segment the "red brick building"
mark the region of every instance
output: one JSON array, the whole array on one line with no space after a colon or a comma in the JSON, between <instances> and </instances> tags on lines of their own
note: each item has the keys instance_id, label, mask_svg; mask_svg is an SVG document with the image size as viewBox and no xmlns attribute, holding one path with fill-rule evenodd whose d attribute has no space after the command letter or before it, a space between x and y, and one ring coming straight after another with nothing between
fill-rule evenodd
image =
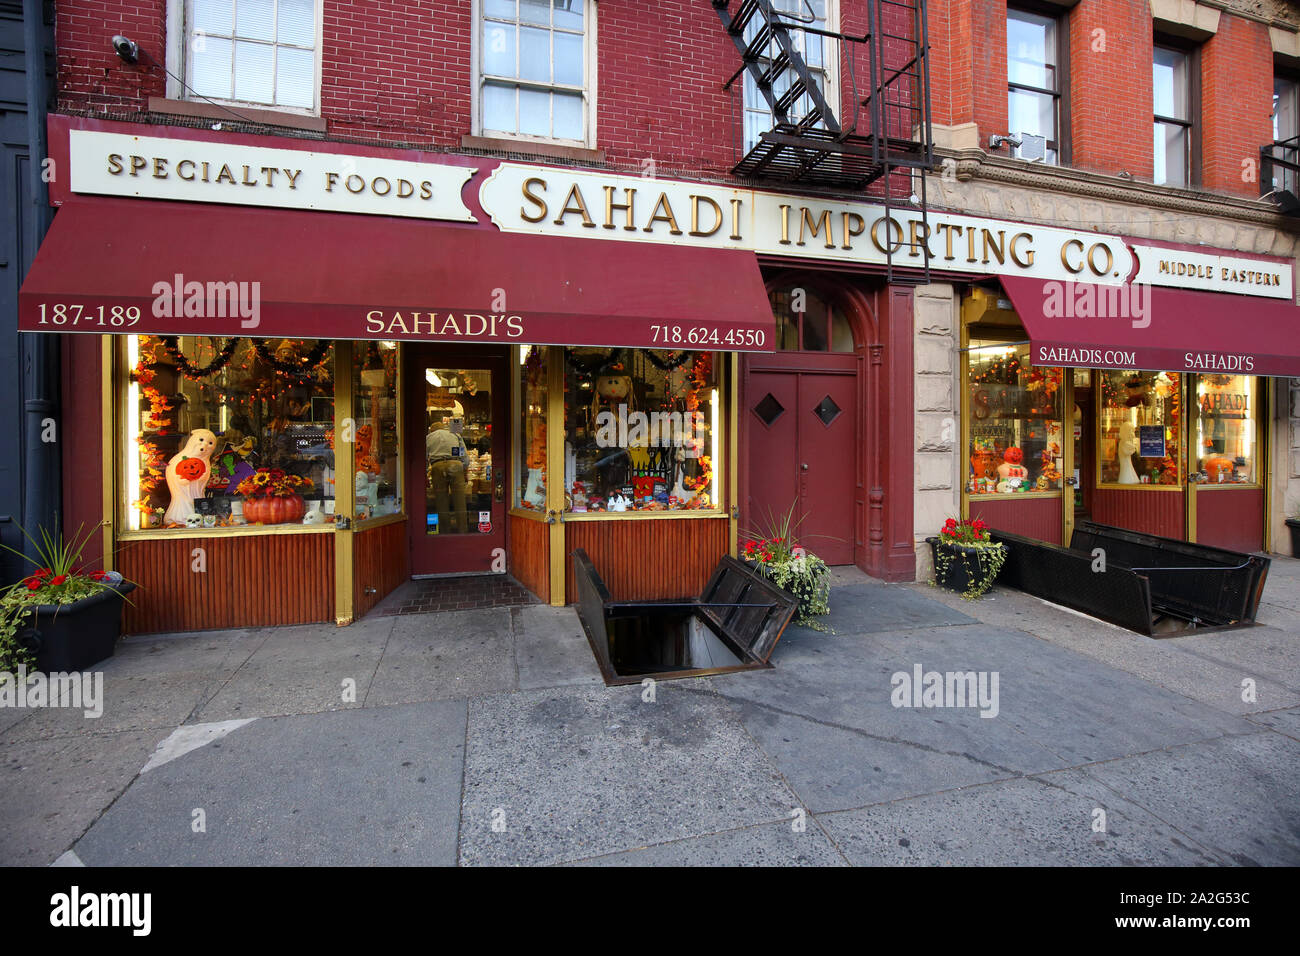
<instances>
[{"instance_id":1,"label":"red brick building","mask_svg":"<svg viewBox=\"0 0 1300 956\"><path fill-rule=\"evenodd\" d=\"M1062 541L1078 517L1253 550L1282 543L1281 519L1300 510L1300 472L1289 364L1253 374L1093 362L1066 333L1035 325L1049 283L1143 284L1159 330L1191 294L1203 312L1248 306L1266 339L1294 310L1292 221L1260 192L1261 148L1295 136L1300 14L1284 3L1085 0L1067 3L680 0L653 6L619 0L490 0L370 4L315 0L56 3L57 93L50 130L55 225L24 291L22 328L63 334L66 523L103 523L105 558L143 586L127 629L156 630L357 618L412 575L507 571L546 601L573 600L570 551L584 547L620 597L657 598L697 592L713 563L771 514L793 508L812 551L892 580L928 576L926 538L949 513L985 514L1010 529ZM238 486L265 467L310 481L304 501L270 520ZM662 414L664 442L596 439L601 414ZM1027 457L1024 488L1008 488L996 468L1013 445ZM1165 350L1224 351L1218 338L1160 333ZM1126 423L1162 453L1119 462ZM1242 407L1229 426L1210 416L1226 396ZM1031 361L1030 343L1053 347L1054 365ZM1211 255L1215 281L1185 273ZM188 480L176 468L195 457L204 473ZM1120 355L1137 357L1141 340L1114 342Z\"/></svg>"}]
</instances>

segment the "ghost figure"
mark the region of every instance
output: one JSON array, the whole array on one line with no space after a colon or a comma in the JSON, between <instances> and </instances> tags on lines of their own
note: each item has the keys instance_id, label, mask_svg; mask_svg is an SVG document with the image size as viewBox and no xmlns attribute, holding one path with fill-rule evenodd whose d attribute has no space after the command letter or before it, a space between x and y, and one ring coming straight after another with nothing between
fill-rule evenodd
<instances>
[{"instance_id":1,"label":"ghost figure","mask_svg":"<svg viewBox=\"0 0 1300 956\"><path fill-rule=\"evenodd\" d=\"M216 447L216 436L211 430L197 429L190 434L183 449L170 460L165 472L166 482L171 493L171 500L164 517L166 523L188 525L188 519L195 514L194 500L203 496L210 473L210 458Z\"/></svg>"}]
</instances>

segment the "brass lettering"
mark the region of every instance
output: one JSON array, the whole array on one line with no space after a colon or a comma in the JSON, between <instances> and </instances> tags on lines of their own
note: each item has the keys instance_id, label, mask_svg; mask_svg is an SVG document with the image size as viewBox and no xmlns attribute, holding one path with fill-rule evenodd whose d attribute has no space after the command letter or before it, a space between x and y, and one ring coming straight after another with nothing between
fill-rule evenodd
<instances>
[{"instance_id":1,"label":"brass lettering","mask_svg":"<svg viewBox=\"0 0 1300 956\"><path fill-rule=\"evenodd\" d=\"M706 237L714 234L721 228L723 221L723 214L720 206L711 198L707 196L692 194L690 198L691 204L691 228L689 234L696 237ZM700 230L699 206L701 201L708 204L712 209L715 222L709 230Z\"/></svg>"},{"instance_id":2,"label":"brass lettering","mask_svg":"<svg viewBox=\"0 0 1300 956\"><path fill-rule=\"evenodd\" d=\"M625 224L622 228L627 231L635 231L636 228L633 221L634 198L637 191L635 188L624 188L624 203L613 203L614 186L604 186L605 198L605 215L604 228L611 229L615 228L613 221L613 211L618 208L625 212Z\"/></svg>"},{"instance_id":3,"label":"brass lettering","mask_svg":"<svg viewBox=\"0 0 1300 956\"><path fill-rule=\"evenodd\" d=\"M865 221L859 214L847 211L842 213L842 240L841 249L848 250L852 248L851 239L864 234L866 227Z\"/></svg>"},{"instance_id":4,"label":"brass lettering","mask_svg":"<svg viewBox=\"0 0 1300 956\"><path fill-rule=\"evenodd\" d=\"M652 214L643 230L647 232L653 231L653 227L656 222L665 222L669 224L669 232L673 235L682 235L665 191L661 193L652 210Z\"/></svg>"},{"instance_id":5,"label":"brass lettering","mask_svg":"<svg viewBox=\"0 0 1300 956\"><path fill-rule=\"evenodd\" d=\"M733 240L740 240L742 237L739 231L739 218L742 200L737 198L731 198L730 203L732 214L732 231L729 238Z\"/></svg>"},{"instance_id":6,"label":"brass lettering","mask_svg":"<svg viewBox=\"0 0 1300 956\"><path fill-rule=\"evenodd\" d=\"M1083 271L1083 265L1082 258L1077 266L1072 266L1067 257L1067 253L1070 248L1076 245L1082 257L1084 249L1084 245L1082 241L1077 239L1072 239L1066 241L1062 246L1060 256L1063 267L1072 274L1077 274Z\"/></svg>"},{"instance_id":7,"label":"brass lettering","mask_svg":"<svg viewBox=\"0 0 1300 956\"><path fill-rule=\"evenodd\" d=\"M986 228L981 228L981 234L983 255L982 264L990 264L990 251L1000 265L1005 264L1005 248L1006 236L1004 230L998 230L996 242L991 231Z\"/></svg>"},{"instance_id":8,"label":"brass lettering","mask_svg":"<svg viewBox=\"0 0 1300 956\"><path fill-rule=\"evenodd\" d=\"M574 182L565 200L565 204L553 222L557 225L564 225L564 217L571 213L581 214L583 227L595 228L596 224L591 218L589 214L578 184Z\"/></svg>"},{"instance_id":9,"label":"brass lettering","mask_svg":"<svg viewBox=\"0 0 1300 956\"><path fill-rule=\"evenodd\" d=\"M829 210L823 209L818 220L814 224L809 208L804 205L801 209L801 218L798 245L802 247L805 243L804 237L806 226L812 237L816 237L824 229L824 242L825 248L834 248L835 244L833 237Z\"/></svg>"},{"instance_id":10,"label":"brass lettering","mask_svg":"<svg viewBox=\"0 0 1300 956\"><path fill-rule=\"evenodd\" d=\"M1035 253L1032 248L1026 249L1023 256L1016 246L1019 240L1024 239L1031 243L1033 239L1032 234L1025 232L1014 234L1010 240L1008 252L1013 263L1022 268L1030 268L1034 262Z\"/></svg>"}]
</instances>

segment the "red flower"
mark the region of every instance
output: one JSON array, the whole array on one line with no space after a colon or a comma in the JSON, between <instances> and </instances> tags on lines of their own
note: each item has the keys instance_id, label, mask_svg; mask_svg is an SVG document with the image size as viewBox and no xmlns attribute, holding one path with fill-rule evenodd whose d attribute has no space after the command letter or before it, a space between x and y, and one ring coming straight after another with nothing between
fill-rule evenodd
<instances>
[{"instance_id":1,"label":"red flower","mask_svg":"<svg viewBox=\"0 0 1300 956\"><path fill-rule=\"evenodd\" d=\"M66 583L67 579L67 575L59 575L52 578L50 582L53 585L61 585Z\"/></svg>"},{"instance_id":2,"label":"red flower","mask_svg":"<svg viewBox=\"0 0 1300 956\"><path fill-rule=\"evenodd\" d=\"M51 576L51 569L47 568L41 568L34 572L34 576L38 578L45 578Z\"/></svg>"},{"instance_id":3,"label":"red flower","mask_svg":"<svg viewBox=\"0 0 1300 956\"><path fill-rule=\"evenodd\" d=\"M107 575L105 571L101 570L96 570L91 573L90 577L94 580L99 581L103 580Z\"/></svg>"},{"instance_id":4,"label":"red flower","mask_svg":"<svg viewBox=\"0 0 1300 956\"><path fill-rule=\"evenodd\" d=\"M43 582L38 578L33 577L26 579L25 583L29 591L35 591L41 588Z\"/></svg>"},{"instance_id":5,"label":"red flower","mask_svg":"<svg viewBox=\"0 0 1300 956\"><path fill-rule=\"evenodd\" d=\"M972 529L979 532L984 530L989 526L981 519L975 519L971 524Z\"/></svg>"}]
</instances>

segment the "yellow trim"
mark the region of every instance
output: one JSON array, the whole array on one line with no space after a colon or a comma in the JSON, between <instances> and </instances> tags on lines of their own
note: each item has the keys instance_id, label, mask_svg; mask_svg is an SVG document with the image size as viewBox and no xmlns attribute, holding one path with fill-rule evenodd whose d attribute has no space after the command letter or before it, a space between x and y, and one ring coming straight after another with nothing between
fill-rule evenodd
<instances>
[{"instance_id":1,"label":"yellow trim","mask_svg":"<svg viewBox=\"0 0 1300 956\"><path fill-rule=\"evenodd\" d=\"M683 510L654 511L596 512L564 512L564 522L641 519L729 519L727 510L710 509L697 511Z\"/></svg>"},{"instance_id":2,"label":"yellow trim","mask_svg":"<svg viewBox=\"0 0 1300 956\"><path fill-rule=\"evenodd\" d=\"M117 337L107 334L101 334L101 426L103 439L101 446L102 483L101 488L102 532L102 569L115 570L114 557L115 552L117 484L114 465L118 438L115 416L116 407L114 386L115 360Z\"/></svg>"},{"instance_id":3,"label":"yellow trim","mask_svg":"<svg viewBox=\"0 0 1300 956\"><path fill-rule=\"evenodd\" d=\"M355 523L353 530L358 533L398 522L407 520L407 516L404 512L385 515L375 516Z\"/></svg>"},{"instance_id":4,"label":"yellow trim","mask_svg":"<svg viewBox=\"0 0 1300 956\"><path fill-rule=\"evenodd\" d=\"M547 350L547 433L546 518L550 523L548 549L551 606L565 606L566 547L564 526L565 473L564 446L565 417L564 408L564 358L562 346L549 346Z\"/></svg>"},{"instance_id":5,"label":"yellow trim","mask_svg":"<svg viewBox=\"0 0 1300 956\"><path fill-rule=\"evenodd\" d=\"M541 522L545 520L545 516L543 513L533 510L521 508L512 508L507 511L509 516L525 518Z\"/></svg>"},{"instance_id":6,"label":"yellow trim","mask_svg":"<svg viewBox=\"0 0 1300 956\"><path fill-rule=\"evenodd\" d=\"M287 523L282 525L250 525L192 529L157 529L122 532L117 539L122 542L151 540L204 539L227 536L267 535L332 533L337 530L333 524L315 525L303 525L299 523Z\"/></svg>"},{"instance_id":7,"label":"yellow trim","mask_svg":"<svg viewBox=\"0 0 1300 956\"><path fill-rule=\"evenodd\" d=\"M1112 490L1135 490L1183 491L1187 487L1183 484L1163 484L1141 483L1132 484L1110 483L1099 483L1093 486L1097 489Z\"/></svg>"},{"instance_id":8,"label":"yellow trim","mask_svg":"<svg viewBox=\"0 0 1300 956\"><path fill-rule=\"evenodd\" d=\"M1272 515L1273 471L1275 464L1273 433L1273 421L1276 398L1274 378L1268 377L1265 384L1265 400L1259 412L1258 427L1259 439L1265 443L1264 451L1265 467L1263 475L1264 501L1264 512L1262 518L1264 524L1263 547L1264 554L1272 553Z\"/></svg>"},{"instance_id":9,"label":"yellow trim","mask_svg":"<svg viewBox=\"0 0 1300 956\"><path fill-rule=\"evenodd\" d=\"M739 547L739 500L738 477L740 465L739 456L739 400L740 354L732 352L728 365L728 385L724 393L728 396L729 407L726 418L728 430L726 438L728 452L726 459L728 492L725 504L731 516L730 525L730 554L734 557L738 557Z\"/></svg>"},{"instance_id":10,"label":"yellow trim","mask_svg":"<svg viewBox=\"0 0 1300 956\"><path fill-rule=\"evenodd\" d=\"M1231 489L1236 490L1258 490L1264 487L1261 483L1213 483L1207 482L1205 483L1189 483L1189 487L1195 488L1201 491L1222 491Z\"/></svg>"},{"instance_id":11,"label":"yellow trim","mask_svg":"<svg viewBox=\"0 0 1300 956\"><path fill-rule=\"evenodd\" d=\"M335 341L334 346L334 368L335 504L336 514L354 520L355 498L353 467L355 432L356 427L352 385L353 365L353 350L351 341ZM354 531L335 528L337 535L334 546L335 568L335 607L336 623L341 626L351 623L354 618L353 590L354 586ZM353 441L343 441L344 434L352 434ZM345 422L350 422L351 428L345 428ZM398 362L403 359L399 351ZM399 440L399 457L402 448Z\"/></svg>"},{"instance_id":12,"label":"yellow trim","mask_svg":"<svg viewBox=\"0 0 1300 956\"><path fill-rule=\"evenodd\" d=\"M1075 521L1075 498L1078 493L1077 487L1066 483L1068 477L1072 477L1075 469L1074 411L1076 404L1073 369L1062 368L1061 422L1062 450L1061 486L1062 508L1062 541L1067 547L1071 539Z\"/></svg>"},{"instance_id":13,"label":"yellow trim","mask_svg":"<svg viewBox=\"0 0 1300 956\"><path fill-rule=\"evenodd\" d=\"M1047 499L1057 497L1065 497L1062 489L1052 489L1045 491L1019 492L1002 493L996 492L976 494L963 491L963 495L972 501L987 500Z\"/></svg>"}]
</instances>

